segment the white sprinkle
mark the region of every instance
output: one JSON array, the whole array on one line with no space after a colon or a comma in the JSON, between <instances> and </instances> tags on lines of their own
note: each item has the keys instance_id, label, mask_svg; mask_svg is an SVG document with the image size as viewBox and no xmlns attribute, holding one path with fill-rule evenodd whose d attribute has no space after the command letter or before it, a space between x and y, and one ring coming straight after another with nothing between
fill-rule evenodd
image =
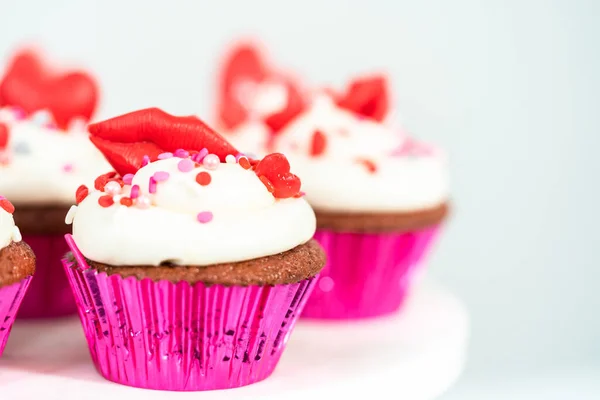
<instances>
[{"instance_id":1,"label":"white sprinkle","mask_svg":"<svg viewBox=\"0 0 600 400\"><path fill-rule=\"evenodd\" d=\"M12 238L13 242L19 242L22 240L22 236L18 227L16 226L15 225L12 234Z\"/></svg>"},{"instance_id":2,"label":"white sprinkle","mask_svg":"<svg viewBox=\"0 0 600 400\"><path fill-rule=\"evenodd\" d=\"M71 225L73 222L75 215L76 212L78 208L76 205L72 205L65 217L65 222L67 225Z\"/></svg>"},{"instance_id":3,"label":"white sprinkle","mask_svg":"<svg viewBox=\"0 0 600 400\"><path fill-rule=\"evenodd\" d=\"M230 154L231 155L227 155L225 161L226 159L226 163L230 163L232 164L236 163L236 161L235 156Z\"/></svg>"}]
</instances>

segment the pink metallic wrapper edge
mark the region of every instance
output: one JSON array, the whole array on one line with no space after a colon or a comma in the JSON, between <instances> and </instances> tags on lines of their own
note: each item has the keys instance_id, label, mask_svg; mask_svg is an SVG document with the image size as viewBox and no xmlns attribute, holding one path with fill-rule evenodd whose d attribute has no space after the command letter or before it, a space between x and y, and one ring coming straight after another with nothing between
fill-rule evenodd
<instances>
[{"instance_id":1,"label":"pink metallic wrapper edge","mask_svg":"<svg viewBox=\"0 0 600 400\"><path fill-rule=\"evenodd\" d=\"M155 282L149 279L123 278L118 275L108 276L89 267L70 236L65 236L76 261L67 256L63 260L63 264L73 290L92 359L99 373L112 382L143 388L178 391L197 391L240 387L260 381L271 375L279 360L298 317L316 281L316 276L295 284L271 286L226 287L221 285L204 286L201 282L193 285L186 282L173 283L166 281Z\"/></svg>"},{"instance_id":2,"label":"pink metallic wrapper edge","mask_svg":"<svg viewBox=\"0 0 600 400\"><path fill-rule=\"evenodd\" d=\"M318 230L314 237L326 251L327 262L302 313L302 318L338 320L371 318L391 314L399 310L410 288L413 278L423 264L424 258L438 234L440 227L436 226L419 231L396 234L373 234L341 233Z\"/></svg>"},{"instance_id":3,"label":"pink metallic wrapper edge","mask_svg":"<svg viewBox=\"0 0 600 400\"><path fill-rule=\"evenodd\" d=\"M8 339L9 334L18 311L23 299L33 277L27 277L19 282L5 287L0 288L0 356L1 356Z\"/></svg>"},{"instance_id":4,"label":"pink metallic wrapper edge","mask_svg":"<svg viewBox=\"0 0 600 400\"><path fill-rule=\"evenodd\" d=\"M62 235L50 235L44 236L24 235L23 239L32 249L36 257L36 272L18 313L17 318L50 318L76 314L75 302L66 276L63 270L61 260L69 250Z\"/></svg>"}]
</instances>

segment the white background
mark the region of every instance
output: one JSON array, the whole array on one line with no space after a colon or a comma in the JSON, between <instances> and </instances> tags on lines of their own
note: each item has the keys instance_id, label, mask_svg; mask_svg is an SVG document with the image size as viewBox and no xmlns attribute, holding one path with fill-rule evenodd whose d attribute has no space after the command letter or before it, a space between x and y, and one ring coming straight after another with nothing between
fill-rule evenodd
<instances>
[{"instance_id":1,"label":"white background","mask_svg":"<svg viewBox=\"0 0 600 400\"><path fill-rule=\"evenodd\" d=\"M511 0L501 1L454 0L272 1L150 1L0 0L0 56L6 58L15 45L26 40L40 41L53 55L94 68L105 89L100 117L148 106L160 106L171 112L209 114L214 72L219 54L230 40L250 32L268 43L275 58L317 82L341 83L354 73L384 68L393 73L396 102L408 127L420 138L438 142L449 150L452 160L454 214L431 262L431 272L466 301L474 323L468 372L450 397L490 398L492 392L502 398L548 396L555 384L572 394L573 387L595 389L589 368L600 363L600 266L598 224L600 220L600 170L599 71L600 1Z\"/></svg>"}]
</instances>

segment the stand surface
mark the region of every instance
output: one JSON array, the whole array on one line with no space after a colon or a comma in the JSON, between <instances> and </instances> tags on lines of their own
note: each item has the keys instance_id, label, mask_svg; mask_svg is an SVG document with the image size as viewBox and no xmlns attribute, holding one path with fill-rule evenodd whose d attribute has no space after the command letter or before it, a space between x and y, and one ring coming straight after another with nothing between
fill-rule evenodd
<instances>
[{"instance_id":1,"label":"stand surface","mask_svg":"<svg viewBox=\"0 0 600 400\"><path fill-rule=\"evenodd\" d=\"M17 322L0 363L0 398L14 400L41 398L48 400L106 400L112 395L130 400L177 399L306 399L310 396L377 396L381 398L400 398L404 400L432 400L448 389L459 376L463 366L468 335L468 317L462 305L454 296L437 286L423 285L414 291L401 313L393 317L358 323L319 323L303 320L298 323L275 373L265 381L246 387L224 391L180 393L152 391L132 388L108 382L99 375L92 364L78 318L69 318L55 321Z\"/></svg>"}]
</instances>

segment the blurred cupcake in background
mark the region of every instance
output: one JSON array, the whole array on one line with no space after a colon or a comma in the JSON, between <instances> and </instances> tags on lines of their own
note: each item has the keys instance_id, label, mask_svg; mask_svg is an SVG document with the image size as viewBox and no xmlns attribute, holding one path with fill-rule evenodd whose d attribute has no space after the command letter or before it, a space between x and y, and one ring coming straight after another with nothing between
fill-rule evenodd
<instances>
[{"instance_id":1,"label":"blurred cupcake in background","mask_svg":"<svg viewBox=\"0 0 600 400\"><path fill-rule=\"evenodd\" d=\"M303 317L326 319L358 319L392 314L400 308L433 243L448 212L449 180L445 154L437 148L415 141L401 128L394 125L387 77L383 74L357 78L343 90L322 90L304 91L300 107L284 115L276 129L272 129L261 119L249 118L251 125L263 125L270 137L260 143L256 151L260 154L270 151L281 152L289 158L292 168L303 177L303 189L317 216L317 231L315 237L326 250L328 260L317 285L303 313ZM226 69L229 82L240 82L247 78L249 66L262 65L259 50L246 48L258 61L236 61ZM224 108L220 113L225 116L230 112Z\"/></svg>"},{"instance_id":2,"label":"blurred cupcake in background","mask_svg":"<svg viewBox=\"0 0 600 400\"><path fill-rule=\"evenodd\" d=\"M15 220L27 242L36 254L38 270L19 312L19 317L35 318L60 316L76 312L75 305L59 260L68 250L62 237L67 231L64 218L73 200L73 193L80 184L92 182L97 175L110 170L110 166L89 140L85 125L93 115L98 101L98 89L96 81L88 74L79 70L59 71L46 65L37 51L27 49L17 53L7 65L0 81L0 191L16 205Z\"/></svg>"},{"instance_id":3,"label":"blurred cupcake in background","mask_svg":"<svg viewBox=\"0 0 600 400\"><path fill-rule=\"evenodd\" d=\"M117 171L98 177L94 189L83 188L77 192L77 203L68 214L67 223L72 223L73 234L66 237L73 253L63 261L76 297L80 316L93 360L99 372L107 379L122 384L150 389L189 391L231 388L247 385L267 378L277 365L293 327L325 262L324 251L312 238L316 228L315 214L300 194L300 179L290 172L288 160L281 154L270 154L259 160L251 160L238 154L236 149L196 117L173 117L158 109L146 109L90 125L91 138Z\"/></svg>"},{"instance_id":4,"label":"blurred cupcake in background","mask_svg":"<svg viewBox=\"0 0 600 400\"><path fill-rule=\"evenodd\" d=\"M299 84L299 79L288 72L284 73L268 62L261 47L257 43L243 42L233 47L227 54L218 73L218 81L215 121L216 129L245 154L252 155L264 154L272 144L272 140L285 124L303 111L306 105L306 94Z\"/></svg>"},{"instance_id":5,"label":"blurred cupcake in background","mask_svg":"<svg viewBox=\"0 0 600 400\"><path fill-rule=\"evenodd\" d=\"M35 270L35 257L30 247L23 241L19 230L15 224L13 216L15 208L6 197L0 196L0 357L2 354L18 310L27 290Z\"/></svg>"}]
</instances>

